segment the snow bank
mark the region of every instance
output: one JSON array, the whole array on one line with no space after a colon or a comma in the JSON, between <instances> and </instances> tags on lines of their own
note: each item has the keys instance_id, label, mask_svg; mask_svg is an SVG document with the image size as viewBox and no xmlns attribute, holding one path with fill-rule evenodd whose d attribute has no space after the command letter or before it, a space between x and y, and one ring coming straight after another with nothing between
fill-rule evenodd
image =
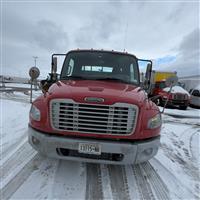
<instances>
[{"instance_id":1,"label":"snow bank","mask_svg":"<svg viewBox=\"0 0 200 200\"><path fill-rule=\"evenodd\" d=\"M181 117L182 115L182 119L190 120L188 119L191 118L192 120L192 121L196 122L196 120L200 120L200 110L198 109L194 109L190 107L189 108L188 106L187 111L186 110L182 110L175 108L165 108L164 115L170 115L174 116L172 115L176 116L176 119L178 115L179 116ZM159 110L162 111L163 109L164 108L159 106Z\"/></svg>"},{"instance_id":2,"label":"snow bank","mask_svg":"<svg viewBox=\"0 0 200 200\"><path fill-rule=\"evenodd\" d=\"M0 127L0 141L1 139L0 147L2 151L1 158L5 158L12 150L13 148L17 146L26 138L27 132L29 114L30 104L26 103L13 101L9 100L0 99L0 105L1 103L0 112L1 112L0 119L1 122Z\"/></svg>"},{"instance_id":3,"label":"snow bank","mask_svg":"<svg viewBox=\"0 0 200 200\"><path fill-rule=\"evenodd\" d=\"M198 85L193 89L195 89L200 90L200 84Z\"/></svg>"}]
</instances>

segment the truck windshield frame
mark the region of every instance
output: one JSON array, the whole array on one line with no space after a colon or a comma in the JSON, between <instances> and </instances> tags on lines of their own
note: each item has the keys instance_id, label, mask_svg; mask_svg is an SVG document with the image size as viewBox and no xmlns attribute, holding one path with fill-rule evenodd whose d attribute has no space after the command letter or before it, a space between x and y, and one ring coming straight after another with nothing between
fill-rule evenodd
<instances>
[{"instance_id":1,"label":"truck windshield frame","mask_svg":"<svg viewBox=\"0 0 200 200\"><path fill-rule=\"evenodd\" d=\"M60 78L60 80L78 79L85 80L113 81L117 81L135 85L139 85L140 82L139 77L139 69L138 65L137 58L129 54L117 53L113 52L101 51L72 51L67 54L62 67Z\"/></svg>"}]
</instances>

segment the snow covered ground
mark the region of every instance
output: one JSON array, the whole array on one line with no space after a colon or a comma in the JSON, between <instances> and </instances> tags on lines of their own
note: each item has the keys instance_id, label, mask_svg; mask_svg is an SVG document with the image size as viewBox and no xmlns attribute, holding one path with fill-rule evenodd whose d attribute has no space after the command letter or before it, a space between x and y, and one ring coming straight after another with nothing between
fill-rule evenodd
<instances>
[{"instance_id":1,"label":"snow covered ground","mask_svg":"<svg viewBox=\"0 0 200 200\"><path fill-rule=\"evenodd\" d=\"M200 133L200 110L189 108L185 111L174 109L166 109L163 117L163 121L161 143L161 147L156 157L152 159L148 162L137 165L115 166L111 165L83 163L52 159L43 157L33 150L27 142L27 134L28 114L30 107L29 100L29 96L19 93L1 94L0 104L1 102L0 146L1 150L0 171L0 189L1 199L104 199L200 199L200 149L199 145Z\"/></svg>"}]
</instances>

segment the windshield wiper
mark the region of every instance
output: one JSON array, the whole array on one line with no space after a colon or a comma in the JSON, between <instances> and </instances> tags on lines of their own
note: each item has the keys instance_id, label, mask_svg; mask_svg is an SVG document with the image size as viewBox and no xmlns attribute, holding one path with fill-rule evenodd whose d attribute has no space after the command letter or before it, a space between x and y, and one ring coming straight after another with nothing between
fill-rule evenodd
<instances>
[{"instance_id":1,"label":"windshield wiper","mask_svg":"<svg viewBox=\"0 0 200 200\"><path fill-rule=\"evenodd\" d=\"M108 81L106 80L111 81L109 80L113 81L112 80L115 81L121 82L124 83L131 83L129 81L125 81L125 80L113 77L107 77L103 78L97 78L94 80L100 80L104 81L102 80Z\"/></svg>"},{"instance_id":2,"label":"windshield wiper","mask_svg":"<svg viewBox=\"0 0 200 200\"><path fill-rule=\"evenodd\" d=\"M63 79L65 80L68 79L66 80L71 79L88 79L86 77L80 76L63 76L62 75L61 80Z\"/></svg>"},{"instance_id":3,"label":"windshield wiper","mask_svg":"<svg viewBox=\"0 0 200 200\"><path fill-rule=\"evenodd\" d=\"M83 79L88 80L98 80L102 81L100 80L105 81L115 81L125 83L131 84L130 83L129 81L125 81L125 80L113 77L98 78L92 78L75 75L76 76L72 75L74 76L65 76L61 77L61 81L62 79L66 80L73 79L78 79L85 80Z\"/></svg>"}]
</instances>

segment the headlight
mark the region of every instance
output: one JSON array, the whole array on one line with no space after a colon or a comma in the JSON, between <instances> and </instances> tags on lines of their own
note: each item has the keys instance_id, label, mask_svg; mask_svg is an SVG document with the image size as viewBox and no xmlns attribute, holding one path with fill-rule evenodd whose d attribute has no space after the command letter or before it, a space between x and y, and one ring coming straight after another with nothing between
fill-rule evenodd
<instances>
[{"instance_id":1,"label":"headlight","mask_svg":"<svg viewBox=\"0 0 200 200\"><path fill-rule=\"evenodd\" d=\"M161 118L161 114L160 113L158 114L152 118L148 121L148 128L150 129L154 129L159 127L160 125L161 127L162 122Z\"/></svg>"},{"instance_id":2,"label":"headlight","mask_svg":"<svg viewBox=\"0 0 200 200\"><path fill-rule=\"evenodd\" d=\"M36 121L40 121L40 111L37 107L32 104L30 112L30 116L32 119Z\"/></svg>"},{"instance_id":3,"label":"headlight","mask_svg":"<svg viewBox=\"0 0 200 200\"><path fill-rule=\"evenodd\" d=\"M190 98L186 93L184 96L185 100L188 100Z\"/></svg>"}]
</instances>

